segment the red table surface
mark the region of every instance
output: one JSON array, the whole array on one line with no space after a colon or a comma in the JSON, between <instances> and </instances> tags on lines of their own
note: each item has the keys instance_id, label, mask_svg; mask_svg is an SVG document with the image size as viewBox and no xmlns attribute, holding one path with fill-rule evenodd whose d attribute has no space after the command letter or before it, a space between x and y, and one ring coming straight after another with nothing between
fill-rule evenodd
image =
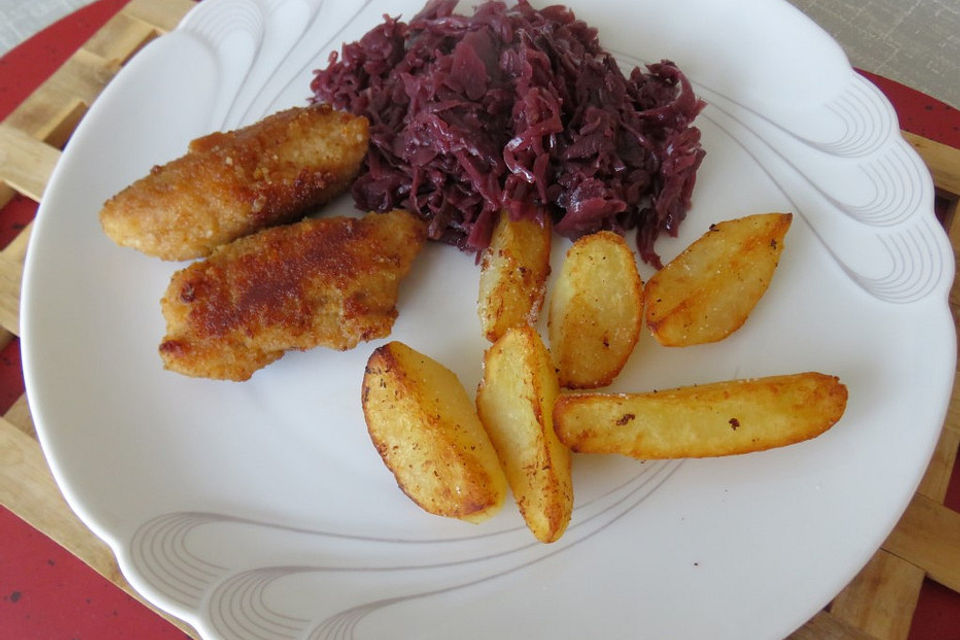
<instances>
[{"instance_id":1,"label":"red table surface","mask_svg":"<svg viewBox=\"0 0 960 640\"><path fill-rule=\"evenodd\" d=\"M137 638L143 640L183 637L183 633L90 569L84 563L6 509L0 507L0 639L20 639L107 640ZM0 117L1 121L125 4L127 0L100 0L53 25L0 58ZM869 73L863 73L885 93L897 109L902 129L960 148L960 111L897 83ZM960 595L927 579L921 593L909 640L960 640ZM5 411L23 392L19 345L16 340L0 353L0 411ZM6 245L34 215L37 204L19 195L0 212L0 248ZM950 482L946 505L960 511L960 462Z\"/></svg>"}]
</instances>

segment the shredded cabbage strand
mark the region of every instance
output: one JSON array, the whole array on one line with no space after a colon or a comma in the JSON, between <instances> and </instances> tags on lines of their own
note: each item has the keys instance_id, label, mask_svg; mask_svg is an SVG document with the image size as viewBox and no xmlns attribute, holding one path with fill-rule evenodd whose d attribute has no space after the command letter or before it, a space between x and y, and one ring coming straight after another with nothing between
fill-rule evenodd
<instances>
[{"instance_id":1,"label":"shredded cabbage strand","mask_svg":"<svg viewBox=\"0 0 960 640\"><path fill-rule=\"evenodd\" d=\"M699 130L691 124L704 105L674 62L662 61L624 75L613 56L601 48L595 31L562 5L536 10L524 0L509 8L501 2L484 2L469 16L455 14L456 0L431 0L408 24L390 16L360 39L331 54L327 68L316 71L311 86L313 99L370 119L371 147L352 192L357 206L364 210L410 209L429 221L429 236L475 253L487 247L499 210L507 210L515 218L551 215L555 231L572 239L604 228L622 233L636 227L639 254L647 263L662 266L653 246L660 232L675 234L690 205L698 167L704 157Z\"/></svg>"}]
</instances>

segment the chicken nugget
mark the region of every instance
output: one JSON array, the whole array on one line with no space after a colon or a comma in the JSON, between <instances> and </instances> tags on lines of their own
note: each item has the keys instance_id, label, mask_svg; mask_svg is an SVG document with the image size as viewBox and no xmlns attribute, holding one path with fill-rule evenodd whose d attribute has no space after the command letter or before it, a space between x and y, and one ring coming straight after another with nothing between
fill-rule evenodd
<instances>
[{"instance_id":1,"label":"chicken nugget","mask_svg":"<svg viewBox=\"0 0 960 640\"><path fill-rule=\"evenodd\" d=\"M360 218L336 217L304 220L294 224L267 229L220 247L209 257L175 273L161 303L168 331L158 349L166 368L190 376L235 380L244 380L291 349L303 350L319 346L346 351L361 342L389 335L397 313L396 304L399 284L426 240L426 224L414 214L399 210L384 214L372 213Z\"/></svg>"},{"instance_id":2,"label":"chicken nugget","mask_svg":"<svg viewBox=\"0 0 960 640\"><path fill-rule=\"evenodd\" d=\"M263 228L294 220L346 190L357 173L368 148L368 120L332 109L328 104L281 111L247 127L225 133L213 133L190 142L188 154L161 166L152 167L151 172L107 201L99 215L104 232L117 243L166 260L185 260L209 255L213 248Z\"/></svg>"}]
</instances>

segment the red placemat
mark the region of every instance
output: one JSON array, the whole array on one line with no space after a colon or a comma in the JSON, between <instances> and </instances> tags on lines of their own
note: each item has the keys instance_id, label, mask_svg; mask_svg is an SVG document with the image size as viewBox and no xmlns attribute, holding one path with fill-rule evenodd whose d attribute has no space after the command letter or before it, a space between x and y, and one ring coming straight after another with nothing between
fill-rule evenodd
<instances>
[{"instance_id":1,"label":"red placemat","mask_svg":"<svg viewBox=\"0 0 960 640\"><path fill-rule=\"evenodd\" d=\"M0 510L0 638L53 638L67 640L164 639L185 637L180 631L90 569L84 563L4 508ZM0 58L0 117L1 121L125 4L127 0L100 0L58 22ZM952 107L895 82L864 72L889 98L897 110L903 129L960 149L960 113ZM960 640L960 594L926 580L920 598L908 640ZM4 411L24 392L18 344L16 340L0 352L0 412ZM34 217L36 203L17 195L0 213L0 247L4 246ZM960 512L960 467L953 474L945 504Z\"/></svg>"}]
</instances>

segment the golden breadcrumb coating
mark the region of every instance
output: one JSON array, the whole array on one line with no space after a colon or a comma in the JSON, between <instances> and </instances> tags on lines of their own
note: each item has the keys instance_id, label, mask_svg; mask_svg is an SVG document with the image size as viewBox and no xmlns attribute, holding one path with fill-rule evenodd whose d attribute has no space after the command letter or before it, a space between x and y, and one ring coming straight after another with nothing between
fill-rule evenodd
<instances>
[{"instance_id":1,"label":"golden breadcrumb coating","mask_svg":"<svg viewBox=\"0 0 960 640\"><path fill-rule=\"evenodd\" d=\"M265 227L293 220L344 191L355 177L368 148L368 122L364 118L333 110L329 105L318 105L281 111L253 125L227 133L214 133L191 141L187 154L162 166L154 166L148 174L107 201L99 215L104 232L117 243L166 260L183 260L209 255L214 248Z\"/></svg>"},{"instance_id":2,"label":"golden breadcrumb coating","mask_svg":"<svg viewBox=\"0 0 960 640\"><path fill-rule=\"evenodd\" d=\"M319 345L345 351L361 342L389 335L397 313L396 304L399 283L426 241L426 225L413 214L399 210L384 214L371 213L360 219L342 217L311 219L265 230L220 247L209 257L175 273L161 303L168 330L159 350L166 368L186 375L231 380L244 380L291 349L305 350Z\"/></svg>"}]
</instances>

